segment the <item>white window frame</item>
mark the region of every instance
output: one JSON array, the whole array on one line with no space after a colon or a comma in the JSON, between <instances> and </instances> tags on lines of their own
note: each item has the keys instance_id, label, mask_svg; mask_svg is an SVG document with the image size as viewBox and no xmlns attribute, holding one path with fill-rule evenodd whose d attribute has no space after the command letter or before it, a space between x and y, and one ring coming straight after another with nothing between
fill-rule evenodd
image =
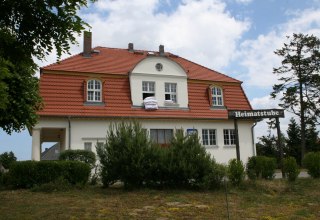
<instances>
[{"instance_id":1,"label":"white window frame","mask_svg":"<svg viewBox=\"0 0 320 220\"><path fill-rule=\"evenodd\" d=\"M92 79L87 81L87 101L90 102L101 102L102 100L102 84L100 80L94 79ZM91 96L89 94L90 93L92 93L92 99ZM93 83L92 85L92 89L91 87L91 83ZM96 87L99 85L99 88Z\"/></svg>"},{"instance_id":2,"label":"white window frame","mask_svg":"<svg viewBox=\"0 0 320 220\"><path fill-rule=\"evenodd\" d=\"M173 103L177 103L177 83L170 83L166 82L165 85L165 101L172 101ZM168 94L170 98L168 100L166 97Z\"/></svg>"},{"instance_id":3,"label":"white window frame","mask_svg":"<svg viewBox=\"0 0 320 220\"><path fill-rule=\"evenodd\" d=\"M225 129L223 130L224 144L226 146L235 146L236 144L236 138L235 129Z\"/></svg>"},{"instance_id":4,"label":"white window frame","mask_svg":"<svg viewBox=\"0 0 320 220\"><path fill-rule=\"evenodd\" d=\"M202 142L203 146L216 146L217 144L217 133L216 129L202 129Z\"/></svg>"},{"instance_id":5,"label":"white window frame","mask_svg":"<svg viewBox=\"0 0 320 220\"><path fill-rule=\"evenodd\" d=\"M224 106L223 96L223 92L222 88L217 86L213 86L211 89L212 99L212 105L215 106Z\"/></svg>"},{"instance_id":6,"label":"white window frame","mask_svg":"<svg viewBox=\"0 0 320 220\"><path fill-rule=\"evenodd\" d=\"M155 96L155 87L156 85L154 81L142 81L142 98L143 98L145 93L154 94L151 96ZM152 89L153 87L153 91ZM150 97L149 95L148 97Z\"/></svg>"}]
</instances>

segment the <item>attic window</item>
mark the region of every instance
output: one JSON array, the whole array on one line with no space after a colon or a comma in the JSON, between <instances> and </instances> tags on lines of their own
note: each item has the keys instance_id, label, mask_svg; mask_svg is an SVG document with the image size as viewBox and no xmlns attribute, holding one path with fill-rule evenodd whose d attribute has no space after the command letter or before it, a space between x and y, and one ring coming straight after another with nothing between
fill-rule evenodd
<instances>
[{"instance_id":1,"label":"attic window","mask_svg":"<svg viewBox=\"0 0 320 220\"><path fill-rule=\"evenodd\" d=\"M211 87L211 94L212 102L212 106L221 106L225 105L223 103L223 92L221 87L220 87L215 86Z\"/></svg>"},{"instance_id":2,"label":"attic window","mask_svg":"<svg viewBox=\"0 0 320 220\"><path fill-rule=\"evenodd\" d=\"M102 81L93 79L94 80L89 80L87 83L87 101L90 102L101 102L102 100L101 92L102 90L101 82Z\"/></svg>"},{"instance_id":3,"label":"attic window","mask_svg":"<svg viewBox=\"0 0 320 220\"><path fill-rule=\"evenodd\" d=\"M155 95L155 82L145 81L143 81L142 84L142 92L143 100L148 97L156 96Z\"/></svg>"}]
</instances>

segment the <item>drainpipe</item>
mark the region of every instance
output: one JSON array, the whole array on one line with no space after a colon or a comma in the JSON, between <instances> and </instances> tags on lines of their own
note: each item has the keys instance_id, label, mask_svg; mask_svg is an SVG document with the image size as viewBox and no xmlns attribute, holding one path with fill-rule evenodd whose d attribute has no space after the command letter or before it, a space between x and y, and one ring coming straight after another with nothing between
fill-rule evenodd
<instances>
[{"instance_id":1,"label":"drainpipe","mask_svg":"<svg viewBox=\"0 0 320 220\"><path fill-rule=\"evenodd\" d=\"M255 142L254 137L254 128L257 124L257 120L251 128L252 138L253 153L253 156L256 156Z\"/></svg>"},{"instance_id":2,"label":"drainpipe","mask_svg":"<svg viewBox=\"0 0 320 220\"><path fill-rule=\"evenodd\" d=\"M72 116L68 116L68 148L70 151L71 147L71 119L70 121L71 117Z\"/></svg>"}]
</instances>

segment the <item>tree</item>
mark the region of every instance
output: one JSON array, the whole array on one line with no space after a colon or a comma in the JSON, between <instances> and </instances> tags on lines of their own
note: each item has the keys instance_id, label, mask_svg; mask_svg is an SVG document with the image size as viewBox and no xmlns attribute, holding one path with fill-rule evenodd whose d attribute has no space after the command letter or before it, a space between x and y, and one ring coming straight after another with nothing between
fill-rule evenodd
<instances>
[{"instance_id":1,"label":"tree","mask_svg":"<svg viewBox=\"0 0 320 220\"><path fill-rule=\"evenodd\" d=\"M290 39L290 43L284 44L283 48L276 50L275 54L283 58L281 67L274 68L273 73L283 76L278 80L282 83L273 85L273 91L271 94L271 98L276 98L277 95L282 94L279 105L289 111L292 112L300 118L301 136L301 157L302 159L306 151L306 123L319 120L320 118L320 77L319 73L320 65L320 40L316 37L312 35L311 36L302 34L293 34L293 38L287 37Z\"/></svg>"},{"instance_id":2,"label":"tree","mask_svg":"<svg viewBox=\"0 0 320 220\"><path fill-rule=\"evenodd\" d=\"M41 107L41 100L39 95L38 80L34 75L37 67L32 58L35 57L42 60L56 48L58 58L64 53L68 53L71 44L77 44L75 34L79 34L88 26L76 13L82 6L86 6L88 1L84 0L3 0L0 4L0 12L1 16L0 23L0 127L9 134L13 131L19 131L26 127L31 127L36 123L37 119L36 113ZM96 0L89 0L93 2Z\"/></svg>"},{"instance_id":3,"label":"tree","mask_svg":"<svg viewBox=\"0 0 320 220\"><path fill-rule=\"evenodd\" d=\"M312 123L311 121L311 123L307 125L306 132L306 149L308 152L313 151L320 151L320 147L319 136L318 137L319 133L317 130L315 123Z\"/></svg>"},{"instance_id":4,"label":"tree","mask_svg":"<svg viewBox=\"0 0 320 220\"><path fill-rule=\"evenodd\" d=\"M300 163L301 165L301 146L300 148L301 142L301 131L300 127L297 123L293 117L292 119L291 117L290 122L288 125L287 134L286 143L287 145L286 152L285 152L287 156L291 156L295 158L299 165Z\"/></svg>"},{"instance_id":5,"label":"tree","mask_svg":"<svg viewBox=\"0 0 320 220\"><path fill-rule=\"evenodd\" d=\"M0 163L5 169L9 169L10 167L17 159L12 151L8 152L10 153L6 152L2 154L0 154Z\"/></svg>"}]
</instances>

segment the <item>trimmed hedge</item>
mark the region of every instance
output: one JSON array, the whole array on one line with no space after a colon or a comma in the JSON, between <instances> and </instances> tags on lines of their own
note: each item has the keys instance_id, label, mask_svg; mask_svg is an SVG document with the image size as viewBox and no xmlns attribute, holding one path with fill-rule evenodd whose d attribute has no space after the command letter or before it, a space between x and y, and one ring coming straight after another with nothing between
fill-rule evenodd
<instances>
[{"instance_id":1,"label":"trimmed hedge","mask_svg":"<svg viewBox=\"0 0 320 220\"><path fill-rule=\"evenodd\" d=\"M59 160L72 161L78 161L83 162L90 165L90 166L92 169L95 165L96 160L96 156L93 152L85 150L66 150L62 152L61 151L59 158Z\"/></svg>"},{"instance_id":2,"label":"trimmed hedge","mask_svg":"<svg viewBox=\"0 0 320 220\"><path fill-rule=\"evenodd\" d=\"M78 184L86 184L88 181L90 173L90 165L77 161L21 161L13 164L9 172L9 183L15 188L32 188L33 186L40 185L47 183L53 182L60 178L64 179L73 185Z\"/></svg>"},{"instance_id":3,"label":"trimmed hedge","mask_svg":"<svg viewBox=\"0 0 320 220\"><path fill-rule=\"evenodd\" d=\"M320 178L320 152L310 152L306 154L302 161L303 165L308 171L308 173L311 177L316 178Z\"/></svg>"}]
</instances>

